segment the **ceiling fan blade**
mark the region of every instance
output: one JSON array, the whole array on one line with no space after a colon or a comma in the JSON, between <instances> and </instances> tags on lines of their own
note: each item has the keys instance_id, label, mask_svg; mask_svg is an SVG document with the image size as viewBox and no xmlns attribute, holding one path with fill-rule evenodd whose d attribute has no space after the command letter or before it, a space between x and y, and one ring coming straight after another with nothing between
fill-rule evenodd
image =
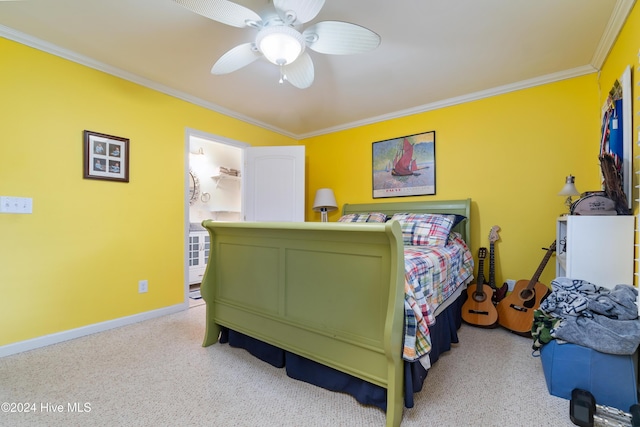
<instances>
[{"instance_id":1,"label":"ceiling fan blade","mask_svg":"<svg viewBox=\"0 0 640 427\"><path fill-rule=\"evenodd\" d=\"M173 0L173 1L194 12L208 18L228 25L241 28L247 26L247 22L261 22L260 16L252 10L240 5L227 0Z\"/></svg>"},{"instance_id":2,"label":"ceiling fan blade","mask_svg":"<svg viewBox=\"0 0 640 427\"><path fill-rule=\"evenodd\" d=\"M301 89L309 88L314 80L314 66L311 58L307 52L303 52L293 63L283 66L283 70L287 80L294 86Z\"/></svg>"},{"instance_id":3,"label":"ceiling fan blade","mask_svg":"<svg viewBox=\"0 0 640 427\"><path fill-rule=\"evenodd\" d=\"M361 53L369 51L378 47L381 40L379 35L368 29L355 24L337 21L322 21L311 26L302 32L308 47L319 53L340 55Z\"/></svg>"},{"instance_id":4,"label":"ceiling fan blade","mask_svg":"<svg viewBox=\"0 0 640 427\"><path fill-rule=\"evenodd\" d=\"M250 64L262 56L253 46L253 43L246 43L237 46L227 52L216 61L211 70L211 73L217 75L230 73Z\"/></svg>"},{"instance_id":5,"label":"ceiling fan blade","mask_svg":"<svg viewBox=\"0 0 640 427\"><path fill-rule=\"evenodd\" d=\"M288 24L302 24L310 21L316 17L324 5L325 0L274 0L273 3L281 18Z\"/></svg>"}]
</instances>

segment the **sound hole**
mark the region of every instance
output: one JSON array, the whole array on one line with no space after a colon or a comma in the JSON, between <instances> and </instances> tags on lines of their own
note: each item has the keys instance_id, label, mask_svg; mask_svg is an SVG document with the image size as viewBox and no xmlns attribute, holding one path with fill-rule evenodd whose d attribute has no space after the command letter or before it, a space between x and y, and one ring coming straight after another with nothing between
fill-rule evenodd
<instances>
[{"instance_id":1,"label":"sound hole","mask_svg":"<svg viewBox=\"0 0 640 427\"><path fill-rule=\"evenodd\" d=\"M520 298L525 301L531 299L534 295L534 294L533 290L525 289L523 289L520 293Z\"/></svg>"},{"instance_id":2,"label":"sound hole","mask_svg":"<svg viewBox=\"0 0 640 427\"><path fill-rule=\"evenodd\" d=\"M479 302L484 302L486 299L487 298L485 293L483 292L477 293L479 292L475 292L474 291L473 296L474 301Z\"/></svg>"},{"instance_id":3,"label":"sound hole","mask_svg":"<svg viewBox=\"0 0 640 427\"><path fill-rule=\"evenodd\" d=\"M520 293L520 297L523 301L523 305L528 308L532 308L535 304L535 290L531 289L523 289Z\"/></svg>"}]
</instances>

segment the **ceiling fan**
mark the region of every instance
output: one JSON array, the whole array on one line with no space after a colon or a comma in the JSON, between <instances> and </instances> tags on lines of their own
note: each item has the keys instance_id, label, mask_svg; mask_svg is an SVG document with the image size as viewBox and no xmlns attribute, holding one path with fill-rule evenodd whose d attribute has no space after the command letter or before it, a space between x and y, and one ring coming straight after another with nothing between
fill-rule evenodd
<instances>
[{"instance_id":1,"label":"ceiling fan","mask_svg":"<svg viewBox=\"0 0 640 427\"><path fill-rule=\"evenodd\" d=\"M230 73L250 64L263 56L272 63L280 67L280 83L287 81L296 87L303 89L310 86L314 79L314 66L306 48L325 54L333 54L337 55L363 53L377 48L380 43L380 36L372 31L356 24L338 21L320 21L303 30L301 25L314 19L323 7L325 0L273 0L264 11L259 14L250 9L227 0L172 0L191 11L213 20L235 27L249 27L258 30L254 42L241 44L226 52L212 67L211 73L217 75Z\"/></svg>"}]
</instances>

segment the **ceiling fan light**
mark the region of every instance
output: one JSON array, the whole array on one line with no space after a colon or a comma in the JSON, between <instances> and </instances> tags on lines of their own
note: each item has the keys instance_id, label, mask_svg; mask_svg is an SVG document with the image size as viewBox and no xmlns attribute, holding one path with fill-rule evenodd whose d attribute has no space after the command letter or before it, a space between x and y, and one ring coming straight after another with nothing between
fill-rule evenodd
<instances>
[{"instance_id":1,"label":"ceiling fan light","mask_svg":"<svg viewBox=\"0 0 640 427\"><path fill-rule=\"evenodd\" d=\"M273 27L264 27L258 34L256 40L256 44L265 57L272 63L280 66L290 64L295 61L304 50L304 38L299 32L292 28L287 26L275 26Z\"/></svg>"}]
</instances>

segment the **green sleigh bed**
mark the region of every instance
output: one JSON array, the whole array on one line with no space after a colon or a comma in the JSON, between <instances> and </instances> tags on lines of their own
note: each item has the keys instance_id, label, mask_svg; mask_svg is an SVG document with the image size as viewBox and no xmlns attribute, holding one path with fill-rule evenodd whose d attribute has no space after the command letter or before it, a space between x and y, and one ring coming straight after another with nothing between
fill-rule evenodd
<instances>
[{"instance_id":1,"label":"green sleigh bed","mask_svg":"<svg viewBox=\"0 0 640 427\"><path fill-rule=\"evenodd\" d=\"M399 222L391 221L383 224L367 223L275 223L221 222L206 220L202 225L209 231L211 239L211 253L201 288L201 293L206 303L206 329L203 347L217 343L222 326L387 389L387 425L399 426L403 411L403 361L402 357L404 286L403 240ZM350 204L344 205L343 214L355 213L380 212L390 215L400 212L454 214L468 218L454 228L470 246L470 199L448 201Z\"/></svg>"}]
</instances>

